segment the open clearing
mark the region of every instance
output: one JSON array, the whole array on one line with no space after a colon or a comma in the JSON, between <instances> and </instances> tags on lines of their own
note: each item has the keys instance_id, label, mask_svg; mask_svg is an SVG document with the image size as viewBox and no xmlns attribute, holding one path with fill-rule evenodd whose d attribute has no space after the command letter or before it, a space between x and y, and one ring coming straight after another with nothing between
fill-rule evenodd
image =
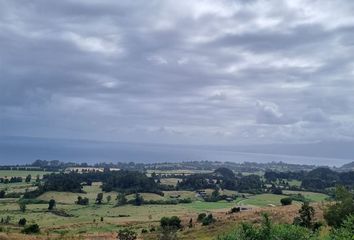
<instances>
[{"instance_id":1,"label":"open clearing","mask_svg":"<svg viewBox=\"0 0 354 240\"><path fill-rule=\"evenodd\" d=\"M84 193L60 192L47 192L36 198L45 202L38 204L27 204L27 208L24 213L19 210L18 199L0 199L0 218L4 218L10 217L11 225L6 228L11 228L11 232L19 232L21 228L16 225L20 218L26 218L28 224L35 223L40 225L43 236L49 233L59 234L59 236L65 236L69 237L79 234L105 234L117 231L127 225L131 225L140 233L142 229L159 225L159 220L165 216L180 216L185 222L191 218L195 219L199 213L206 212L211 212L221 219L229 217L226 213L233 207L238 205L254 207L254 210L259 209L274 209L266 207L270 205L280 205L280 199L287 195L261 194L255 195L245 194L241 194L235 191L227 190L221 190L219 194L232 195L243 195L245 198L238 198L234 201L206 202L193 191L164 191L163 196L151 193L140 193L145 200L158 200L185 199L190 198L192 203L172 205L145 205L139 206L127 205L115 207L117 192L104 193L103 204L100 205L94 204L98 193L102 192L100 187L101 183L97 182L83 188ZM23 192L27 189L35 188L32 183L17 183L1 184L0 188L4 189L8 192ZM194 231L192 235L198 237L195 239L214 239L209 236L215 236L220 233L219 230L212 230L212 228L199 226L200 230ZM284 194L295 194L300 193L309 199L316 202L325 200L327 195L318 193L289 191L284 191ZM49 172L23 171L0 171L3 176L19 176L26 177L29 173L33 176L38 173L45 174ZM75 204L78 196L89 198L89 205L83 206ZM47 202L52 199L56 199L56 211L49 212ZM223 230L231 229L232 225L226 223ZM186 231L181 234L181 239L187 239ZM205 189L206 194L211 194L214 189ZM134 194L126 196L129 199L133 199ZM111 201L107 203L107 196L111 196Z\"/></svg>"},{"instance_id":2,"label":"open clearing","mask_svg":"<svg viewBox=\"0 0 354 240\"><path fill-rule=\"evenodd\" d=\"M259 194L257 195L252 195L245 199L241 199L238 203L240 205L255 206L260 207L264 207L272 205L278 206L276 205L281 205L280 200L285 197L288 197L284 195L268 194Z\"/></svg>"},{"instance_id":3,"label":"open clearing","mask_svg":"<svg viewBox=\"0 0 354 240\"><path fill-rule=\"evenodd\" d=\"M0 178L3 178L20 177L24 178L30 174L33 177L31 178L36 178L37 175L41 176L40 177L40 179L43 175L52 173L53 172L39 171L35 171L17 170L0 170Z\"/></svg>"},{"instance_id":4,"label":"open clearing","mask_svg":"<svg viewBox=\"0 0 354 240\"><path fill-rule=\"evenodd\" d=\"M287 195L290 194L299 194L303 195L303 196L311 201L316 202L325 201L329 196L325 194L321 193L310 192L306 191L290 191L286 190L282 192Z\"/></svg>"}]
</instances>

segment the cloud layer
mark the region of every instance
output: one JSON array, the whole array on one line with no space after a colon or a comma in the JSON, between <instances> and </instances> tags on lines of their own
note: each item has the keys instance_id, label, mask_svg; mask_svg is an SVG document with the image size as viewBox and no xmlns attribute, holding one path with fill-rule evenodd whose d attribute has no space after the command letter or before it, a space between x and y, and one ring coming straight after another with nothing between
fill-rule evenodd
<instances>
[{"instance_id":1,"label":"cloud layer","mask_svg":"<svg viewBox=\"0 0 354 240\"><path fill-rule=\"evenodd\" d=\"M173 143L254 143L299 142L354 139L354 14L354 2L342 0L334 1L303 1L299 0L277 1L234 1L229 0L179 1L166 0L162 1L68 0L55 1L31 0L10 1L0 0L0 135L12 135L130 141L139 141Z\"/></svg>"}]
</instances>

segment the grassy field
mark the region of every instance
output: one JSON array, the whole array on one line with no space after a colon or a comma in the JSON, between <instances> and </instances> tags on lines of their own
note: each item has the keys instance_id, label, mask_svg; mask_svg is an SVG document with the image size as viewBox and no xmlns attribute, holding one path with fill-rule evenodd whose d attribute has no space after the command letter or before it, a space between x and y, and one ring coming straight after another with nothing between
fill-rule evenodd
<instances>
[{"instance_id":1,"label":"grassy field","mask_svg":"<svg viewBox=\"0 0 354 240\"><path fill-rule=\"evenodd\" d=\"M34 179L38 175L41 177L46 174L50 174L52 172L39 171L35 171L17 170L0 170L0 178L4 178L19 177L25 178L27 175L31 174L32 178Z\"/></svg>"},{"instance_id":2,"label":"grassy field","mask_svg":"<svg viewBox=\"0 0 354 240\"><path fill-rule=\"evenodd\" d=\"M292 181L288 181L290 186L294 186L299 187L301 186L301 181L297 180L290 180Z\"/></svg>"},{"instance_id":3,"label":"grassy field","mask_svg":"<svg viewBox=\"0 0 354 240\"><path fill-rule=\"evenodd\" d=\"M302 191L283 191L283 193L288 195L293 194L302 194L303 196L311 201L316 202L325 201L329 196L325 194L321 193L310 192Z\"/></svg>"},{"instance_id":4,"label":"grassy field","mask_svg":"<svg viewBox=\"0 0 354 240\"><path fill-rule=\"evenodd\" d=\"M226 211L231 209L232 207L236 206L236 203L234 202L227 202L225 201L213 202L195 201L189 204L182 204L189 209L193 210L197 212L207 212L217 210L222 210L220 209L226 210Z\"/></svg>"},{"instance_id":5,"label":"grassy field","mask_svg":"<svg viewBox=\"0 0 354 240\"><path fill-rule=\"evenodd\" d=\"M147 170L147 175L151 175L154 171L157 174L183 174L187 175L199 173L210 173L213 171L203 170L185 170L181 169L175 170L154 170L151 169Z\"/></svg>"},{"instance_id":6,"label":"grassy field","mask_svg":"<svg viewBox=\"0 0 354 240\"><path fill-rule=\"evenodd\" d=\"M46 202L52 199L56 200L57 205L55 211L48 211L48 204L44 203L36 204L27 204L27 208L25 212L20 211L18 203L18 199L0 199L0 219L10 217L10 224L5 227L19 233L20 229L17 224L20 218L26 218L28 223L36 223L40 225L43 234L52 233L68 236L82 234L116 232L121 228L127 225L133 226L133 228L140 232L142 228L149 228L153 225L157 226L161 218L165 216L180 216L184 221L188 220L192 217L195 219L198 214L202 212L211 212L217 216L226 217L225 213L229 211L232 207L239 205L265 208L270 205L280 205L280 199L286 195L262 194L255 195L245 194L245 198L239 198L232 202L223 201L215 202L205 202L192 191L165 191L163 196L150 193L140 193L145 200L169 200L175 198L179 195L180 199L191 198L193 203L173 205L147 205L139 206L127 205L115 207L117 192L104 193L103 204L99 205L95 204L96 197L98 193L102 192L100 187L101 183L93 183L92 186L83 186L84 193L56 192L46 192L36 199ZM27 189L34 189L33 183L22 183L0 184L0 189L5 189L7 193L12 192L23 192ZM320 193L304 192L284 191L284 194L294 194L301 193L307 198L313 201L322 201L328 196ZM0 171L3 176L19 176L26 177L29 173L33 176L39 173L44 174L47 172L23 171ZM211 239L210 236L215 235L218 231L208 228L208 232L202 231L196 231L196 239ZM87 197L90 203L86 206L76 205L75 202L78 196ZM232 195L237 195L238 191L224 190L219 193L231 196ZM208 194L212 193L213 189L204 189ZM167 178L171 183L176 182L176 179ZM128 200L133 199L134 194L127 196ZM107 203L107 196L111 196L111 201ZM228 226L221 225L225 230Z\"/></svg>"},{"instance_id":7,"label":"grassy field","mask_svg":"<svg viewBox=\"0 0 354 240\"><path fill-rule=\"evenodd\" d=\"M179 178L161 178L161 184L170 185L176 186L178 181L179 181L183 180Z\"/></svg>"},{"instance_id":8,"label":"grassy field","mask_svg":"<svg viewBox=\"0 0 354 240\"><path fill-rule=\"evenodd\" d=\"M264 207L272 205L278 206L276 205L281 205L280 200L281 199L287 196L283 195L269 194L259 194L257 195L252 195L245 199L240 199L238 202L239 205L243 205L260 207Z\"/></svg>"}]
</instances>

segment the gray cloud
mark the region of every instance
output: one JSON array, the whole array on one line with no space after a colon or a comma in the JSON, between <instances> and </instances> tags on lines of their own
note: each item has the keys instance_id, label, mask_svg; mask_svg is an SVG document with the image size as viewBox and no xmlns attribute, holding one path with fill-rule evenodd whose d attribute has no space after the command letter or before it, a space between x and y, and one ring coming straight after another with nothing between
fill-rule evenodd
<instances>
[{"instance_id":1,"label":"gray cloud","mask_svg":"<svg viewBox=\"0 0 354 240\"><path fill-rule=\"evenodd\" d=\"M34 136L181 143L223 143L304 142L354 138L352 122L353 117L354 63L352 59L354 19L353 14L354 4L348 1L230 1L130 1L76 1L66 0L53 2L45 1L0 1L0 134Z\"/></svg>"}]
</instances>

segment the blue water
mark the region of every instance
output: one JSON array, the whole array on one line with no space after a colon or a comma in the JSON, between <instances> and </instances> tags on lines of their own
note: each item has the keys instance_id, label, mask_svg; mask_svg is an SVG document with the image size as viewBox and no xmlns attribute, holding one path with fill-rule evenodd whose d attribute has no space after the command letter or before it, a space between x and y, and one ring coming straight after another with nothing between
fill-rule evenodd
<instances>
[{"instance_id":1,"label":"blue water","mask_svg":"<svg viewBox=\"0 0 354 240\"><path fill-rule=\"evenodd\" d=\"M353 160L345 158L302 156L298 156L282 154L259 153L249 152L241 152L242 148L232 147L191 146L173 145L129 143L106 142L73 140L66 140L35 138L17 137L0 137L0 165L30 163L37 159L55 160L92 163L103 162L130 162L130 161L147 163L158 162L200 161L202 160L215 161L221 161L242 162L246 161L255 162L261 162L282 161L288 163L340 166Z\"/></svg>"}]
</instances>

